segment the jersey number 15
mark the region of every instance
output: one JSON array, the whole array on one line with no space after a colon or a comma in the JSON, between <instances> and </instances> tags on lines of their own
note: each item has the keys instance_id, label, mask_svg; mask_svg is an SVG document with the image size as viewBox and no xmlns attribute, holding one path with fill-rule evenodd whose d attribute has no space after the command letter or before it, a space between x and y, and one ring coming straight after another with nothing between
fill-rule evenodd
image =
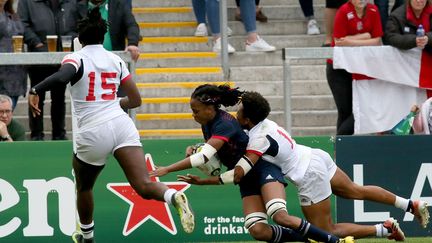
<instances>
[{"instance_id":1,"label":"jersey number 15","mask_svg":"<svg viewBox=\"0 0 432 243\"><path fill-rule=\"evenodd\" d=\"M112 78L116 78L118 73L114 72L101 72L101 88L105 90L111 90L111 93L107 94L102 94L101 97L102 100L114 100L116 97L117 87L116 89L116 84L112 83L107 83L107 79ZM86 97L86 101L94 101L96 100L95 91L95 72L90 72L88 75L89 81L89 85L88 94Z\"/></svg>"}]
</instances>

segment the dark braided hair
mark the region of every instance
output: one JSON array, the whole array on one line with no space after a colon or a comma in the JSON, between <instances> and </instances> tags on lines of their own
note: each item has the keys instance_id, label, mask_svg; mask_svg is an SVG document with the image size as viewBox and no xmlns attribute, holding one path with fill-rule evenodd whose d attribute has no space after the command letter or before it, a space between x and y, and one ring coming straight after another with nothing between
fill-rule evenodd
<instances>
[{"instance_id":1,"label":"dark braided hair","mask_svg":"<svg viewBox=\"0 0 432 243\"><path fill-rule=\"evenodd\" d=\"M232 88L227 84L217 86L209 84L205 84L197 87L192 94L191 98L195 99L206 105L213 105L217 108L220 108L221 105L227 107L236 105L240 100L241 96L243 92L238 90L238 88Z\"/></svg>"},{"instance_id":2,"label":"dark braided hair","mask_svg":"<svg viewBox=\"0 0 432 243\"><path fill-rule=\"evenodd\" d=\"M107 25L106 21L102 19L98 6L88 11L87 16L78 22L78 33L80 42L84 45L99 44L103 43L104 39L104 36L107 31Z\"/></svg>"},{"instance_id":3,"label":"dark braided hair","mask_svg":"<svg viewBox=\"0 0 432 243\"><path fill-rule=\"evenodd\" d=\"M260 94L258 92L248 91L243 94L241 99L243 107L243 111L244 117L249 118L250 120L253 124L257 124L267 118L271 110L270 106L267 100Z\"/></svg>"}]
</instances>

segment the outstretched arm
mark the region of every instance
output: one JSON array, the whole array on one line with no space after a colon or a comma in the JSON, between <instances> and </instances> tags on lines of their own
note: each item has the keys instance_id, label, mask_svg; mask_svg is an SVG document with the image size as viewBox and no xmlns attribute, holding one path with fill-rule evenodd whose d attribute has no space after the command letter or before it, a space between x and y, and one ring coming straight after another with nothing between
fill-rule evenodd
<instances>
[{"instance_id":1,"label":"outstretched arm","mask_svg":"<svg viewBox=\"0 0 432 243\"><path fill-rule=\"evenodd\" d=\"M168 174L168 173L187 169L201 165L208 161L223 145L225 141L215 138L210 138L207 142L203 147L200 152L194 154L184 159L170 165L166 167L159 167L155 170L150 172L150 176L162 176Z\"/></svg>"},{"instance_id":2,"label":"outstretched arm","mask_svg":"<svg viewBox=\"0 0 432 243\"><path fill-rule=\"evenodd\" d=\"M53 85L57 83L61 83L66 84L72 79L76 72L76 67L71 64L63 64L57 72L48 77L44 80L35 86L31 88L28 98L29 106L31 110L34 117L40 115L41 111L38 106L39 98L38 94L46 91L50 89Z\"/></svg>"}]
</instances>

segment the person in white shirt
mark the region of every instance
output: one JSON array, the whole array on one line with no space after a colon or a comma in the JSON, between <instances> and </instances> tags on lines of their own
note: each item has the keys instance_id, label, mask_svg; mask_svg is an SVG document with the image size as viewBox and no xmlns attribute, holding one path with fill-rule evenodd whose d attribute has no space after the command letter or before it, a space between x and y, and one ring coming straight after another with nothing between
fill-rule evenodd
<instances>
[{"instance_id":1,"label":"person in white shirt","mask_svg":"<svg viewBox=\"0 0 432 243\"><path fill-rule=\"evenodd\" d=\"M372 225L360 225L348 223L332 224L330 197L332 193L343 198L372 201L392 205L411 213L419 220L421 226L426 227L429 219L429 214L426 202L418 200L411 200L400 197L378 186L363 186L355 184L334 162L328 153L320 149L316 149L297 144L288 132L266 117L270 114L270 106L267 100L257 92L247 92L242 95L242 100L237 113L237 119L244 129L249 131L249 141L245 155L250 163L238 163L234 170L234 182L239 183L244 176L260 158L279 166L286 179L292 182L297 187L301 207L305 217L310 223L341 237L349 235L359 238L370 236L386 237L398 241L403 241L405 237L396 220L391 217L382 224Z\"/></svg>"},{"instance_id":2,"label":"person in white shirt","mask_svg":"<svg viewBox=\"0 0 432 243\"><path fill-rule=\"evenodd\" d=\"M194 216L184 193L168 188L165 184L151 181L147 169L139 134L132 120L123 110L137 107L141 105L141 97L136 85L133 81L125 63L120 57L104 49L102 45L107 28L106 22L102 19L98 8L94 8L78 25L79 40L84 48L64 57L61 68L55 73L33 87L29 93L29 105L35 117L41 114L38 105L39 98L38 93L42 92L59 83L71 83L70 91L74 109L73 113L77 120L77 127L73 160L73 167L76 179L77 203L81 232L76 232L72 236L74 242L94 242L93 235L93 212L94 206L92 189L99 174L104 167L107 157L112 153L119 163L133 189L143 198L164 201L175 206L180 216L182 225L185 232L190 233L194 230ZM126 93L126 97L118 99L116 94L120 85Z\"/></svg>"}]
</instances>

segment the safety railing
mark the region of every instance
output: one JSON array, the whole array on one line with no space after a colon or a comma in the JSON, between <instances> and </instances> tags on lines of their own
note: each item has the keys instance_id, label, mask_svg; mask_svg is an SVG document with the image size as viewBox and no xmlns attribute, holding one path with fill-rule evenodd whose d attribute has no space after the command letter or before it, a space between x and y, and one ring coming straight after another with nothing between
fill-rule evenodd
<instances>
[{"instance_id":1,"label":"safety railing","mask_svg":"<svg viewBox=\"0 0 432 243\"><path fill-rule=\"evenodd\" d=\"M283 78L284 100L285 128L290 132L292 127L291 103L292 85L291 87L292 73L291 66L293 60L304 59L320 59L331 58L333 55L333 48L327 47L319 47L317 48L286 48L282 49L283 71Z\"/></svg>"},{"instance_id":2,"label":"safety railing","mask_svg":"<svg viewBox=\"0 0 432 243\"><path fill-rule=\"evenodd\" d=\"M0 65L53 65L60 64L64 56L68 54L67 52L25 52L21 53L0 53ZM135 62L131 58L129 52L121 51L116 51L112 52L119 56L128 64L130 72L135 81ZM136 112L133 108L129 112L130 117L135 121Z\"/></svg>"}]
</instances>

